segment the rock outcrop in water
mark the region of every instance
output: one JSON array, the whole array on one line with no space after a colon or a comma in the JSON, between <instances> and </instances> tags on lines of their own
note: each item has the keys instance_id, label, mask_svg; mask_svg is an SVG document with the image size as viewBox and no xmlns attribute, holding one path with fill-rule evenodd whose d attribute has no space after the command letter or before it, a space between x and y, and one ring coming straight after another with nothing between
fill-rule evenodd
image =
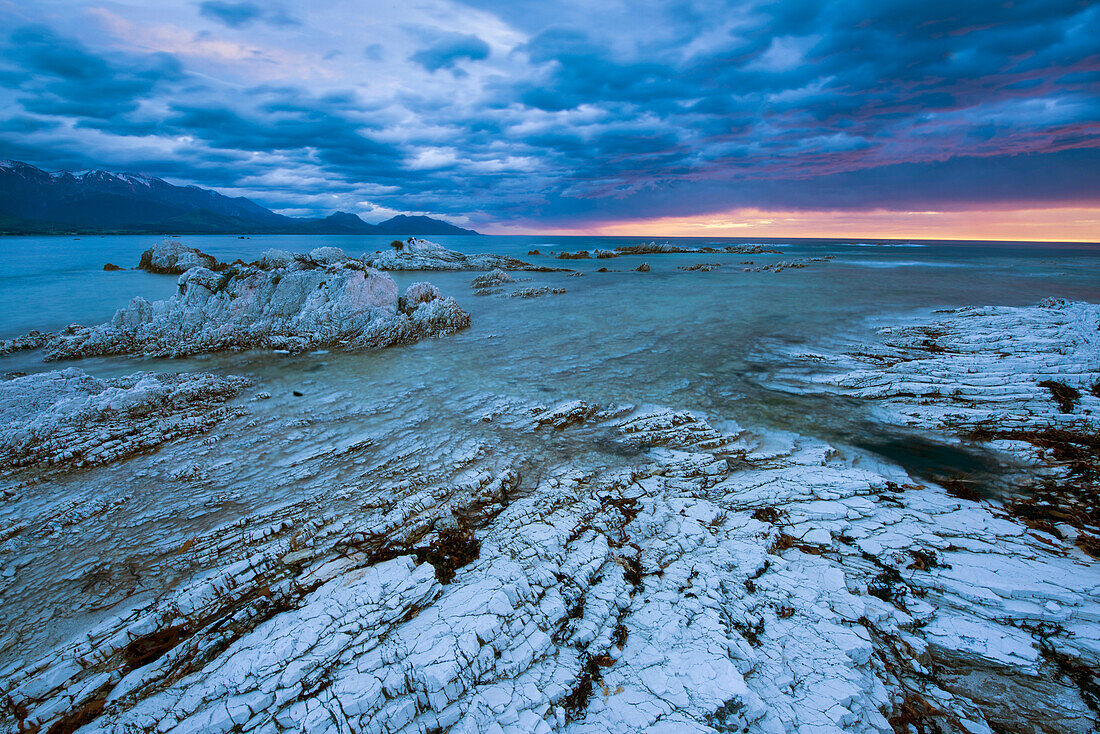
<instances>
[{"instance_id":1,"label":"rock outcrop in water","mask_svg":"<svg viewBox=\"0 0 1100 734\"><path fill-rule=\"evenodd\" d=\"M137 268L153 273L164 274L181 274L194 267L203 267L212 270L219 270L219 263L214 257L194 248L186 246L177 240L164 240L142 254Z\"/></svg>"},{"instance_id":2,"label":"rock outcrop in water","mask_svg":"<svg viewBox=\"0 0 1100 734\"><path fill-rule=\"evenodd\" d=\"M800 269L808 267L813 263L833 261L834 256L824 256L826 257L806 258L779 261L764 265L744 268L744 272L767 272L778 273L790 269Z\"/></svg>"},{"instance_id":3,"label":"rock outcrop in water","mask_svg":"<svg viewBox=\"0 0 1100 734\"><path fill-rule=\"evenodd\" d=\"M489 254L479 254L469 255L448 249L434 242L417 238L410 238L404 241L395 241L395 246L391 249L363 255L363 261L369 266L384 270L407 271L426 270L458 271L465 270L519 270L536 269L533 265L508 256Z\"/></svg>"},{"instance_id":4,"label":"rock outcrop in water","mask_svg":"<svg viewBox=\"0 0 1100 734\"><path fill-rule=\"evenodd\" d=\"M715 254L719 253L740 254L763 254L768 253L777 254L782 251L757 244L731 245L719 247L709 246L693 247L674 245L667 243L650 242L637 245L626 245L615 248L618 253L626 255L670 254L683 253L702 253Z\"/></svg>"},{"instance_id":5,"label":"rock outcrop in water","mask_svg":"<svg viewBox=\"0 0 1100 734\"><path fill-rule=\"evenodd\" d=\"M221 421L239 414L238 410L223 405L251 383L248 379L204 374L139 374L105 380L92 377L79 370L71 368L0 381L0 471L31 465L62 465L83 466L107 463L159 445L171 439L203 432Z\"/></svg>"},{"instance_id":6,"label":"rock outcrop in water","mask_svg":"<svg viewBox=\"0 0 1100 734\"><path fill-rule=\"evenodd\" d=\"M488 273L475 277L471 283L476 295L489 295L502 292L504 284L512 284L516 282L515 278L506 272L500 269L494 269Z\"/></svg>"},{"instance_id":7,"label":"rock outcrop in water","mask_svg":"<svg viewBox=\"0 0 1100 734\"><path fill-rule=\"evenodd\" d=\"M173 357L226 350L277 349L295 352L318 348L360 349L382 347L455 332L469 325L469 316L456 303L427 284L413 284L400 299L396 283L389 275L353 262L343 262L337 253L322 249L313 251L306 262L296 259L283 266L273 261L269 270L248 266L232 266L218 274L204 267L190 269L179 280L179 293L166 301L151 303L139 296L104 325L74 329L51 338L46 347L47 360L119 354Z\"/></svg>"},{"instance_id":8,"label":"rock outcrop in water","mask_svg":"<svg viewBox=\"0 0 1100 734\"><path fill-rule=\"evenodd\" d=\"M36 330L32 330L26 334L10 339L0 340L0 355L4 355L19 351L23 351L41 348L47 344L51 339L51 335L40 332Z\"/></svg>"}]
</instances>

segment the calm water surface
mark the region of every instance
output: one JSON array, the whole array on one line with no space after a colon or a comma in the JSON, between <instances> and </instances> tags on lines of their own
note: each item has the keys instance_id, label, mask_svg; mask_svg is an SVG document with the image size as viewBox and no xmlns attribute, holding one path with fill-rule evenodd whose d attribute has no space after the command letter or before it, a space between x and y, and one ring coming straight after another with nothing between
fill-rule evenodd
<instances>
[{"instance_id":1,"label":"calm water surface","mask_svg":"<svg viewBox=\"0 0 1100 734\"><path fill-rule=\"evenodd\" d=\"M567 294L530 300L472 294L472 273L394 273L400 285L430 279L472 314L473 327L456 336L378 352L280 357L266 353L215 355L189 360L94 359L78 364L96 375L145 370L201 369L249 374L285 391L311 385L350 390L368 401L415 384L437 392L442 405L456 389L551 401L576 398L612 402L650 403L704 410L713 416L837 437L864 430L860 408L842 401L786 395L759 387L759 376L781 366L790 346L812 349L836 337L868 335L871 323L937 308L988 304L1025 305L1050 296L1100 301L1100 245L1067 244L934 242L852 242L817 240L673 239L667 241L694 246L762 242L782 251L780 255L693 254L630 256L610 260L562 261L526 252L608 248L646 241L640 238L459 236L434 239L466 253L491 252L512 255L538 264L573 267L585 275L520 273L534 284L565 287ZM174 292L176 278L133 271L103 272L105 262L133 268L143 251L162 238L152 236L12 237L2 239L5 256L0 263L0 337L106 320L132 297L167 298ZM352 255L387 247L391 236L185 236L182 241L224 260L253 259L269 248L303 252L325 244L340 247ZM836 259L778 273L746 273L743 268L786 259L827 255ZM32 353L0 359L1 371L52 369ZM722 263L714 272L683 272L677 268L697 263ZM642 261L651 264L650 273L633 272ZM622 271L597 274L599 267Z\"/></svg>"}]
</instances>

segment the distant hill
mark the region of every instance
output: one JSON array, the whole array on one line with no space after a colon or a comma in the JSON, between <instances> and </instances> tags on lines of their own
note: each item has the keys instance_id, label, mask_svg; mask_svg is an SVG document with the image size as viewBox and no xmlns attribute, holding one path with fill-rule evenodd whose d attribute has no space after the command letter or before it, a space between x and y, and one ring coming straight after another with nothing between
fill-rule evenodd
<instances>
[{"instance_id":1,"label":"distant hill","mask_svg":"<svg viewBox=\"0 0 1100 734\"><path fill-rule=\"evenodd\" d=\"M320 219L295 218L279 215L243 197L228 197L214 191L193 186L176 186L159 179L131 173L115 173L99 170L71 172L48 172L26 163L0 160L0 234L137 233L220 234L309 234L458 235L479 233L428 217L399 215L376 225L367 223L354 214L341 211Z\"/></svg>"}]
</instances>

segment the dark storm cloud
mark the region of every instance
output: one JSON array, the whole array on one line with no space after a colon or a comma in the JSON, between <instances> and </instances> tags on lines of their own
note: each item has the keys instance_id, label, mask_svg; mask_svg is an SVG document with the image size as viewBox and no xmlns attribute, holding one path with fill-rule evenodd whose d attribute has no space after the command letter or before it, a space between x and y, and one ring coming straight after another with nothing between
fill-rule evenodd
<instances>
[{"instance_id":1,"label":"dark storm cloud","mask_svg":"<svg viewBox=\"0 0 1100 734\"><path fill-rule=\"evenodd\" d=\"M94 166L97 142L80 134L190 141L172 156L144 154L127 165L212 186L238 186L244 180L279 180L258 199L275 206L317 208L320 194L348 197L366 210L373 206L562 225L589 220L702 214L740 206L775 208L950 208L978 204L1100 200L1100 50L1100 5L1076 0L959 3L922 0L827 0L756 3L695 0L624 4L471 0L466 4L510 24L520 41L504 43L487 32L442 31L413 24L406 47L375 35L342 50L315 43L325 89L289 78L279 85L219 84L167 53L102 53L42 25L17 28L1 50L0 81L17 104L0 123L0 147L40 162L71 158L80 143ZM232 29L256 31L294 22L286 12L256 3L212 0L199 4L200 14ZM319 190L306 192L290 183L299 170L316 177ZM356 63L374 63L372 76L348 69ZM386 89L388 95L364 99L361 90ZM265 54L260 63L277 63L278 53Z\"/></svg>"},{"instance_id":2,"label":"dark storm cloud","mask_svg":"<svg viewBox=\"0 0 1100 734\"><path fill-rule=\"evenodd\" d=\"M89 51L78 42L59 36L44 26L29 26L13 30L2 56L13 68L0 77L0 83L20 91L19 99L26 111L46 115L112 119L135 109L140 101L159 87L180 80L183 74L179 61L167 54L153 54L117 61L110 61Z\"/></svg>"}]
</instances>

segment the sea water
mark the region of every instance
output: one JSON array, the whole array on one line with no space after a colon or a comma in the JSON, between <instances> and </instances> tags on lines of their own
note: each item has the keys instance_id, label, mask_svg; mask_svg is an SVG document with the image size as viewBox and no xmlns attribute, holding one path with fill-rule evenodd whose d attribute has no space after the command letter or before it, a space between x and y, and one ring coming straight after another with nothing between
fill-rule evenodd
<instances>
[{"instance_id":1,"label":"sea water","mask_svg":"<svg viewBox=\"0 0 1100 734\"><path fill-rule=\"evenodd\" d=\"M472 420L478 407L494 396L544 406L575 398L602 404L651 404L703 412L718 427L736 424L817 436L837 445L872 450L922 476L939 471L994 471L979 458L927 438L902 437L873 421L866 405L845 398L794 394L773 388L768 376L787 367L791 354L872 338L874 327L957 306L1033 304L1047 297L1100 301L1100 246L1072 244L757 240L782 254L669 254L563 261L544 253L615 248L654 238L438 237L440 244L468 253L493 252L582 273L513 273L528 285L564 288L566 293L531 299L474 295L471 272L394 272L400 287L422 279L435 284L471 314L471 327L455 335L382 350L282 355L268 351L204 355L186 359L94 358L71 363L44 363L38 351L0 356L0 374L76 366L98 377L144 371L203 371L251 376L256 386L239 399L250 415L214 430L218 461L196 451L201 438L176 441L120 464L68 473L39 484L21 501L39 509L12 507L0 512L0 523L42 516L0 615L0 624L11 631L11 654L80 632L116 606L153 598L219 560L195 560L177 549L246 518L279 518L283 507L335 516L356 511L354 490L370 462L402 443L400 471L431 473L443 456L464 450L498 428ZM0 240L0 338L107 320L132 297L169 298L176 290L177 277L136 271L104 272L104 262L131 268L158 237L11 237ZM391 238L351 236L186 236L179 239L224 261L254 259L269 248L303 252L331 244L352 255L388 247ZM542 436L508 438L514 451L532 468L602 445L597 441L582 447ZM123 523L108 510L81 521L82 533L68 533L50 519L115 497L125 499ZM835 257L783 272L745 272L781 259ZM670 239L674 245L720 247L753 239ZM326 451L358 442L368 448L325 460ZM697 263L719 263L712 272L680 270ZM250 401L261 390L271 399ZM644 261L651 272L634 271Z\"/></svg>"},{"instance_id":2,"label":"sea water","mask_svg":"<svg viewBox=\"0 0 1100 734\"><path fill-rule=\"evenodd\" d=\"M567 289L565 294L529 299L473 295L471 272L394 272L400 287L419 280L430 280L471 314L472 327L458 335L385 351L272 359L270 354L204 357L205 369L231 368L265 376L312 369L323 362L325 375L395 373L408 380L467 387L544 400L578 397L600 401L650 402L725 413L792 426L808 409L789 403L793 398L760 391L758 374L775 369L792 349L813 349L842 335L849 339L869 336L872 326L936 309L975 305L1028 305L1047 297L1100 300L1100 245L1076 244L678 238L657 240L690 247L761 243L782 254L666 254L585 260L558 260L546 252L606 249L642 243L647 238L453 236L434 238L443 245L468 253L490 252L517 257L537 265L569 268L580 273L516 273L534 284ZM135 295L151 300L169 298L176 290L177 277L137 271L104 272L106 262L133 269L143 251L162 239L154 236L4 237L4 256L0 261L0 338L106 321ZM184 236L181 241L226 261L255 259L268 248L305 252L319 246L337 246L352 256L390 246L390 236ZM189 361L113 359L83 360L81 367L94 374L115 374L136 369L178 371ZM745 271L775 261L830 256L836 259L778 273ZM33 354L0 358L0 371L35 371L52 367ZM698 263L720 263L719 270L687 272L680 269ZM633 270L644 261L651 265L648 274Z\"/></svg>"}]
</instances>

